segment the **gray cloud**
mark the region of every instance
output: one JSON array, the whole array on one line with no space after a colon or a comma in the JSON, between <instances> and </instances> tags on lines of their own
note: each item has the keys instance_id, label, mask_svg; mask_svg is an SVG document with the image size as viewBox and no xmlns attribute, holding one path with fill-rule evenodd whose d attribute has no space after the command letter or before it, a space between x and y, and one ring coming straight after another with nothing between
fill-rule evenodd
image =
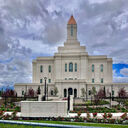
<instances>
[{"instance_id":1,"label":"gray cloud","mask_svg":"<svg viewBox=\"0 0 128 128\"><path fill-rule=\"evenodd\" d=\"M82 45L87 45L87 51L91 54L96 54L100 55L105 54L114 59L114 63L128 63L128 9L128 5L126 0L78 0L74 0L70 2L67 0L63 1L57 0L36 0L38 1L30 0L0 0L0 60L1 62L14 58L10 61L5 63L0 63L0 68L2 71L0 81L1 85L9 81L10 83L19 82L31 81L31 64L32 56L40 55L45 54L53 55L54 51L56 51L58 45L62 45L66 38L66 25L69 18L72 13L77 21L78 27L78 38Z\"/></svg>"}]
</instances>

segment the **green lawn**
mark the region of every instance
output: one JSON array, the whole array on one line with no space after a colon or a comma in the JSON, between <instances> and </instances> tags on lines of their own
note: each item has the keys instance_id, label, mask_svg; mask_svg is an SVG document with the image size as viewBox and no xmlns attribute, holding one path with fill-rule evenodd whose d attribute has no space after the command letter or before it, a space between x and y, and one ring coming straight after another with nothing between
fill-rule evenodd
<instances>
[{"instance_id":1,"label":"green lawn","mask_svg":"<svg viewBox=\"0 0 128 128\"><path fill-rule=\"evenodd\" d=\"M51 128L49 127L45 127L33 126L21 125L8 124L0 123L0 128Z\"/></svg>"},{"instance_id":2,"label":"green lawn","mask_svg":"<svg viewBox=\"0 0 128 128\"><path fill-rule=\"evenodd\" d=\"M75 122L71 122L57 121L38 121L40 120L36 121L34 120L30 120L26 122L32 122L45 123L58 124L72 125L86 126L90 126L99 127L103 127L116 128L128 128L128 125L122 125L112 124L108 124L94 123L89 123Z\"/></svg>"}]
</instances>

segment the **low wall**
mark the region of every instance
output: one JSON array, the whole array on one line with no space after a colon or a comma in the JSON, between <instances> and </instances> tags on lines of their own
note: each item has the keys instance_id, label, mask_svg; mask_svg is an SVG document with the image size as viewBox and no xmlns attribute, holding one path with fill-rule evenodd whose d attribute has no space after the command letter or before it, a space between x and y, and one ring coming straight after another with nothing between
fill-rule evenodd
<instances>
[{"instance_id":1,"label":"low wall","mask_svg":"<svg viewBox=\"0 0 128 128\"><path fill-rule=\"evenodd\" d=\"M21 116L24 117L59 117L57 116L66 117L67 115L67 101L21 101Z\"/></svg>"}]
</instances>

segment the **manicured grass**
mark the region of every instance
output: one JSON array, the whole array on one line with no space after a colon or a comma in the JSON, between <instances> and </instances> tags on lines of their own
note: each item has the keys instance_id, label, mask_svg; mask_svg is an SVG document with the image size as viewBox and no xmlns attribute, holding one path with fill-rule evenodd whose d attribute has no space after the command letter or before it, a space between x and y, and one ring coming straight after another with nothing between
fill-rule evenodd
<instances>
[{"instance_id":1,"label":"manicured grass","mask_svg":"<svg viewBox=\"0 0 128 128\"><path fill-rule=\"evenodd\" d=\"M0 128L51 128L49 127L45 127L33 126L21 125L9 124L0 123Z\"/></svg>"},{"instance_id":2,"label":"manicured grass","mask_svg":"<svg viewBox=\"0 0 128 128\"><path fill-rule=\"evenodd\" d=\"M112 124L108 124L94 123L89 123L75 122L71 122L57 121L41 121L37 120L39 121L33 120L29 120L26 122L32 122L45 123L58 124L72 125L86 126L100 127L104 127L115 128L128 128L128 125L122 125Z\"/></svg>"}]
</instances>

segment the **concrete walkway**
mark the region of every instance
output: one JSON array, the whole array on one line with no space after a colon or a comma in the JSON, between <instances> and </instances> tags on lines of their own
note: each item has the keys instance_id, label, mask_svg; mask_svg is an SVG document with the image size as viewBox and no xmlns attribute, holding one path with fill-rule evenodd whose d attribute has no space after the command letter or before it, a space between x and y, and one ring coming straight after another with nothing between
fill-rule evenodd
<instances>
[{"instance_id":1,"label":"concrete walkway","mask_svg":"<svg viewBox=\"0 0 128 128\"><path fill-rule=\"evenodd\" d=\"M62 128L103 128L101 127L96 127L86 126L82 126L70 125L56 124L43 123L29 122L16 121L4 120L0 120L0 123L10 124L14 125L12 124L22 125L26 125L35 126L48 127Z\"/></svg>"}]
</instances>

